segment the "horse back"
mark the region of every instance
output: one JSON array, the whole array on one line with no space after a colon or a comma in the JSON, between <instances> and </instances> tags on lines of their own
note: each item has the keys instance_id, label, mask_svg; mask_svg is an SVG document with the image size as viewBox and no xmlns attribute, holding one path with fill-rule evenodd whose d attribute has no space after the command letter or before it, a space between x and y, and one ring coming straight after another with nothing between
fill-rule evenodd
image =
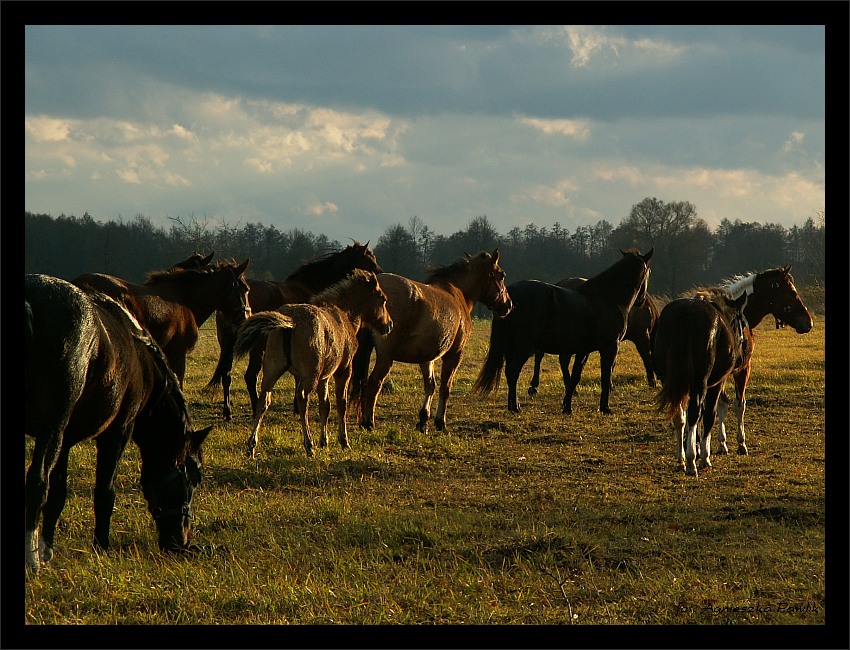
<instances>
[{"instance_id":1,"label":"horse back","mask_svg":"<svg viewBox=\"0 0 850 650\"><path fill-rule=\"evenodd\" d=\"M430 285L391 273L381 273L377 276L381 288L387 296L386 308L393 322L393 329L387 336L374 336L376 354L390 354L393 360L410 363L422 363L442 357L447 351L462 349L472 330L471 314L466 309L465 301L455 293L442 287Z\"/></svg>"},{"instance_id":2,"label":"horse back","mask_svg":"<svg viewBox=\"0 0 850 650\"><path fill-rule=\"evenodd\" d=\"M291 348L288 352L295 374L300 377L308 377L314 375L320 380L329 377L342 365L350 365L357 346L356 330L340 309L332 305L298 304L280 306L278 312L290 317L294 324L288 344Z\"/></svg>"}]
</instances>

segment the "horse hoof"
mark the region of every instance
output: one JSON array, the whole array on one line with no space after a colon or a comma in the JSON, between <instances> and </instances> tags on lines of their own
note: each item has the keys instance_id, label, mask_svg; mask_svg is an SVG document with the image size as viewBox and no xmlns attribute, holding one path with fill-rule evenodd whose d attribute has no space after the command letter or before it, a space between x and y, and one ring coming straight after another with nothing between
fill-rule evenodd
<instances>
[{"instance_id":1,"label":"horse hoof","mask_svg":"<svg viewBox=\"0 0 850 650\"><path fill-rule=\"evenodd\" d=\"M529 387L527 392L529 396L534 396L537 394L538 390L537 388L532 386L533 387Z\"/></svg>"},{"instance_id":2,"label":"horse hoof","mask_svg":"<svg viewBox=\"0 0 850 650\"><path fill-rule=\"evenodd\" d=\"M373 429L373 423L366 421L361 421L359 424L360 428L361 428L368 431L372 431Z\"/></svg>"},{"instance_id":3,"label":"horse hoof","mask_svg":"<svg viewBox=\"0 0 850 650\"><path fill-rule=\"evenodd\" d=\"M562 407L562 413L565 414L570 415L572 414L572 410L571 407L565 405L565 406Z\"/></svg>"},{"instance_id":4,"label":"horse hoof","mask_svg":"<svg viewBox=\"0 0 850 650\"><path fill-rule=\"evenodd\" d=\"M445 421L435 420L435 427L437 431L444 431L445 429Z\"/></svg>"},{"instance_id":5,"label":"horse hoof","mask_svg":"<svg viewBox=\"0 0 850 650\"><path fill-rule=\"evenodd\" d=\"M739 446L737 450L738 455L748 455L748 451L746 447L744 446Z\"/></svg>"},{"instance_id":6,"label":"horse hoof","mask_svg":"<svg viewBox=\"0 0 850 650\"><path fill-rule=\"evenodd\" d=\"M612 414L612 410L609 408L604 408L600 409L600 412L606 415L610 415Z\"/></svg>"}]
</instances>

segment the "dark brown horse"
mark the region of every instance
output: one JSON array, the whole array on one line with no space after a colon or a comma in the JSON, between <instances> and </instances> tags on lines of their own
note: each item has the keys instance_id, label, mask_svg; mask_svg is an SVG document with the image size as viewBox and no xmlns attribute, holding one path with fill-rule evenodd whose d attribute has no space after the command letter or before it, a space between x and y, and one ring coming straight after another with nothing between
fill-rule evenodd
<instances>
[{"instance_id":1,"label":"dark brown horse","mask_svg":"<svg viewBox=\"0 0 850 650\"><path fill-rule=\"evenodd\" d=\"M71 281L82 289L100 291L122 302L149 332L162 349L182 387L187 356L197 344L200 326L217 310L225 312L235 321L243 321L249 313L248 288L244 275L249 261L243 263L223 262L197 269L174 268L149 274L145 284L135 284L114 276L96 273L83 274Z\"/></svg>"},{"instance_id":2,"label":"dark brown horse","mask_svg":"<svg viewBox=\"0 0 850 650\"><path fill-rule=\"evenodd\" d=\"M744 414L746 406L745 393L750 373L750 356L752 352L754 341L753 329L769 314L780 321L794 328L797 333L804 334L812 330L813 324L811 315L796 291L790 265L735 277L722 283L722 287L736 297L745 292L749 295L744 314L748 323L746 335L750 340L747 357L742 365L733 372L735 391L734 408L737 418L737 453L745 456L748 452L746 445L744 426ZM718 420L718 454L728 453L724 417L730 405L730 401L722 392L717 410Z\"/></svg>"},{"instance_id":3,"label":"dark brown horse","mask_svg":"<svg viewBox=\"0 0 850 650\"><path fill-rule=\"evenodd\" d=\"M651 358L651 334L658 316L658 304L655 298L647 292L640 303L635 303L629 311L627 328L622 340L628 340L633 342L642 360L645 369L648 385L652 388L656 387L655 378ZM540 377L540 368L544 353L535 350L534 359L533 373L528 392L529 396L537 394ZM574 277L561 280L555 285L567 288L575 288L588 280L586 278Z\"/></svg>"},{"instance_id":4,"label":"dark brown horse","mask_svg":"<svg viewBox=\"0 0 850 650\"><path fill-rule=\"evenodd\" d=\"M601 365L602 388L599 411L610 414L609 399L612 373L619 343L627 328L627 316L633 304L644 299L649 275L648 263L654 253L652 249L644 255L634 251L621 252L622 258L603 272L572 289L533 280L523 280L510 285L508 289L514 302L514 309L506 318L492 321L488 354L473 386L475 390L487 395L497 387L503 367L508 387L508 410L519 413L516 387L523 365L535 351L558 355L565 387L562 411L569 414L573 395L590 352L599 350ZM572 374L569 371L569 360L573 354L575 358Z\"/></svg>"},{"instance_id":5,"label":"dark brown horse","mask_svg":"<svg viewBox=\"0 0 850 650\"><path fill-rule=\"evenodd\" d=\"M180 385L157 345L122 304L96 292L85 293L66 281L44 275L27 275L25 287L26 336L25 341L25 433L35 440L25 485L25 564L36 570L53 556L55 527L66 502L69 451L78 442L94 438L97 450L94 496L95 525L94 544L101 549L109 549L109 531L115 496L114 484L120 459L131 437L139 447L141 458L141 485L158 530L159 546L164 550L181 550L189 545L192 495L201 479L201 444L212 427L195 432Z\"/></svg>"},{"instance_id":6,"label":"dark brown horse","mask_svg":"<svg viewBox=\"0 0 850 650\"><path fill-rule=\"evenodd\" d=\"M354 268L377 273L382 271L368 243L362 245L355 241L345 248L308 261L287 276L282 282L249 279L249 301L254 312L275 310L286 304L309 302L312 296L344 279ZM231 419L230 387L232 382L233 348L241 319L234 322L226 313L216 312L216 329L220 350L219 360L207 387L214 390L220 383L223 389L223 414L226 421ZM244 377L251 404L252 413L255 413L258 401L257 380L262 364L263 346L259 345L250 351L248 364Z\"/></svg>"},{"instance_id":7,"label":"dark brown horse","mask_svg":"<svg viewBox=\"0 0 850 650\"><path fill-rule=\"evenodd\" d=\"M263 373L258 406L248 447L249 456L254 456L261 422L271 402L271 392L278 379L289 370L297 380L296 401L301 420L304 447L308 456L313 456L313 443L309 432L308 409L310 395L315 391L318 395L321 433L319 444L324 448L327 444L327 426L330 410L328 387L330 377L334 378L338 425L338 439L342 448L349 448L346 420L351 365L357 346L357 333L365 326L382 335L390 334L394 324L387 310L387 298L381 289L374 273L356 269L347 278L313 297L310 304L284 305L276 311L260 312L250 317L240 326L233 351L237 359L259 344L264 344Z\"/></svg>"},{"instance_id":8,"label":"dark brown horse","mask_svg":"<svg viewBox=\"0 0 850 650\"><path fill-rule=\"evenodd\" d=\"M365 330L358 335L359 347L354 360L351 394L351 399L359 401L362 428L373 429L377 397L394 361L418 364L423 378L424 398L419 414L417 428L424 433L430 418L432 398L436 389L434 362L441 358L441 377L438 401L434 419L438 431L446 427L446 407L455 374L461 362L466 344L472 331L471 311L479 301L500 317L510 313L512 303L504 283L505 273L498 264L499 253L497 248L492 254L485 252L472 256L468 255L450 265L432 270L423 283L390 273L380 273L378 279L388 298L387 308L394 324L394 330L384 337ZM369 366L373 348L376 355L375 365L370 375Z\"/></svg>"},{"instance_id":9,"label":"dark brown horse","mask_svg":"<svg viewBox=\"0 0 850 650\"><path fill-rule=\"evenodd\" d=\"M716 418L717 404L727 377L746 363L751 351L743 309L748 295L743 291L737 299L723 288L708 288L694 291L690 297L677 299L667 304L660 313L655 335L653 356L656 372L662 384L656 400L659 411L666 411L673 422L677 437L677 461L688 475L697 475L696 454L700 454L700 470L710 467L710 434ZM696 440L701 423L702 431L699 442Z\"/></svg>"}]
</instances>

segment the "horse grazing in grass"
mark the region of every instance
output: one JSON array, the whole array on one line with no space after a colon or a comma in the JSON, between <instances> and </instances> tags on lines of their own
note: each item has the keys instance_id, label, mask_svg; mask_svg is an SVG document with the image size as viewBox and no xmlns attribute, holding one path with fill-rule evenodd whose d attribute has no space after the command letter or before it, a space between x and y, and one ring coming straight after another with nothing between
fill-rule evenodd
<instances>
[{"instance_id":1,"label":"horse grazing in grass","mask_svg":"<svg viewBox=\"0 0 850 650\"><path fill-rule=\"evenodd\" d=\"M747 454L744 426L744 414L746 406L745 393L750 372L750 360L754 343L754 334L752 330L769 314L778 320L794 328L797 333L802 334L808 333L813 327L812 317L797 291L790 270L790 264L783 267L770 269L757 273L751 273L724 281L721 285L735 297L745 293L749 296L744 313L748 324L745 334L749 340L746 357L741 365L734 370L733 377L735 387L734 410L737 417L737 453L743 455ZM717 410L718 426L718 454L728 454L724 419L730 405L730 401L722 392Z\"/></svg>"},{"instance_id":2,"label":"horse grazing in grass","mask_svg":"<svg viewBox=\"0 0 850 650\"><path fill-rule=\"evenodd\" d=\"M748 295L744 292L737 298L723 288L708 288L694 291L690 297L673 300L664 307L659 316L655 336L653 357L657 374L662 384L655 401L660 411L666 411L672 420L677 434L677 461L688 475L697 475L697 432L701 422L702 434L699 443L700 469L710 467L710 434L716 418L717 404L727 377L746 363L751 351L744 310Z\"/></svg>"},{"instance_id":3,"label":"horse grazing in grass","mask_svg":"<svg viewBox=\"0 0 850 650\"><path fill-rule=\"evenodd\" d=\"M328 390L329 379L333 376L338 418L338 439L342 448L349 448L346 421L348 388L351 375L351 365L357 346L357 333L363 326L374 329L379 335L387 335L393 330L393 322L387 311L387 299L374 273L355 269L349 277L313 297L310 304L285 305L274 311L255 313L240 326L234 348L236 358L243 356L258 345L264 345L261 388L248 448L249 455L254 457L261 421L271 402L271 392L278 379L289 370L297 380L296 401L301 420L304 447L308 456L313 456L313 445L309 430L308 415L309 396L315 391L318 397L321 432L319 443L321 447L327 446L327 426L330 410Z\"/></svg>"},{"instance_id":4,"label":"horse grazing in grass","mask_svg":"<svg viewBox=\"0 0 850 650\"><path fill-rule=\"evenodd\" d=\"M558 354L565 387L562 411L570 414L572 398L590 352L600 351L602 387L599 410L610 414L609 401L612 374L619 343L626 330L628 313L634 304L642 301L645 295L650 271L648 265L653 253L651 248L644 256L636 251L621 252L622 258L603 272L574 288L566 288L534 280L522 280L507 287L515 304L509 316L492 322L489 347L485 361L473 385L473 390L489 395L498 385L503 367L508 387L508 410L516 413L520 411L516 387L523 365L534 352ZM569 373L569 360L575 354L573 372Z\"/></svg>"},{"instance_id":5,"label":"horse grazing in grass","mask_svg":"<svg viewBox=\"0 0 850 650\"><path fill-rule=\"evenodd\" d=\"M172 268L168 270L150 273L145 284L135 284L114 276L96 273L88 273L77 277L71 282L84 290L102 292L123 303L161 347L182 388L185 372L186 358L196 345L200 326L217 310L227 312L234 321L243 321L249 313L248 288L244 275L249 261L243 263L225 262L196 269Z\"/></svg>"},{"instance_id":6,"label":"horse grazing in grass","mask_svg":"<svg viewBox=\"0 0 850 650\"><path fill-rule=\"evenodd\" d=\"M434 361L442 359L440 390L434 419L437 430L445 430L447 402L456 372L461 362L466 344L472 332L472 310L479 301L500 317L510 312L512 304L504 283L506 275L499 265L499 253L497 248L493 253L482 252L473 256L469 254L449 265L432 270L423 283L390 273L381 273L378 277L388 299L387 308L394 323L394 331L385 336L363 331L358 335L359 345L353 364L351 399L360 405L360 426L370 430L374 427L376 403L384 381L394 361L418 364L423 378L424 398L419 414L418 429L424 433L430 418L432 398L436 389ZM374 348L376 358L374 367L369 374L370 357Z\"/></svg>"},{"instance_id":7,"label":"horse grazing in grass","mask_svg":"<svg viewBox=\"0 0 850 650\"><path fill-rule=\"evenodd\" d=\"M382 271L368 243L362 245L355 241L345 248L308 261L287 276L282 282L249 279L249 301L254 312L275 310L285 304L306 303L311 297L344 279L354 268L376 273ZM229 421L232 416L230 394L232 379L231 375L234 358L233 349L240 320L233 321L226 312L216 312L216 331L220 349L219 359L212 377L206 387L212 390L220 384L223 390L223 417ZM257 382L263 358L263 346L259 345L250 351L248 364L244 377L251 404L252 411L255 415L258 401Z\"/></svg>"},{"instance_id":8,"label":"horse grazing in grass","mask_svg":"<svg viewBox=\"0 0 850 650\"><path fill-rule=\"evenodd\" d=\"M645 369L648 385L652 388L656 387L655 377L651 359L651 335L659 312L657 300L648 293L645 293L643 301L635 303L629 311L627 327L623 340L628 340L633 342L642 360ZM535 351L534 358L533 374L528 391L528 395L536 395L538 390L540 378L540 368L544 353L539 351ZM586 282L587 278L573 277L557 281L556 286L568 288L575 288Z\"/></svg>"},{"instance_id":9,"label":"horse grazing in grass","mask_svg":"<svg viewBox=\"0 0 850 650\"><path fill-rule=\"evenodd\" d=\"M97 292L86 293L64 280L44 275L26 275L25 292L26 335L25 342L25 433L35 440L25 484L25 565L36 570L53 556L55 527L66 502L69 452L76 443L94 438L97 450L94 502L95 521L94 544L101 549L109 549L109 532L115 497L114 485L119 461L131 437L139 447L141 457L141 485L157 529L160 549L170 551L189 547L192 496L201 479L202 444L212 427L195 432L178 382L157 345L123 305ZM43 517L41 537L37 528Z\"/></svg>"}]
</instances>

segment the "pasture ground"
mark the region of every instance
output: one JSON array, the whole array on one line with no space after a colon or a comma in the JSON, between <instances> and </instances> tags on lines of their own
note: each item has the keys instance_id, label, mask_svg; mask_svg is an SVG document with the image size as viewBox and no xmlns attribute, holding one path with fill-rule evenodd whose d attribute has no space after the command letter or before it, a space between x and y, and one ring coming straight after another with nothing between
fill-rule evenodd
<instances>
[{"instance_id":1,"label":"pasture ground","mask_svg":"<svg viewBox=\"0 0 850 650\"><path fill-rule=\"evenodd\" d=\"M205 446L205 479L196 496L193 557L160 555L139 482L138 453L132 444L121 464L112 529L113 550L100 555L91 548L94 445L85 443L72 452L68 501L58 530L56 554L50 566L24 583L26 625L104 624L562 624L566 625L687 624L823 625L826 621L825 520L825 320L820 314L810 335L775 329L771 318L759 325L745 422L750 456L737 456L733 431L729 456L713 456L714 468L693 479L676 468L672 428L656 411L635 346L624 342L618 355L609 417L597 412L600 389L598 354L590 357L570 417L560 413L563 386L555 357L545 357L539 394L533 400L525 394L532 368L529 360L521 378L521 414L507 412L504 380L493 400L469 393L488 346L489 322L478 320L449 403L447 431L421 434L415 428L422 384L416 366L396 364L390 374L396 390L380 396L374 432L362 431L349 417L350 452L338 448L332 412L329 446L305 457L298 419L291 412L292 378L282 378L260 433L257 459L244 456L251 423L241 361L233 373L234 422L220 421L221 399L202 392L219 354L211 319L188 363L186 387L196 426L217 425ZM285 636L248 632L248 647L291 645ZM323 647L356 647L360 632L315 639ZM514 648L570 643L519 636ZM427 636L389 640L393 647L421 647ZM366 632L365 645L384 648L388 642ZM505 647L511 637L496 634L488 647ZM830 591L846 592L846 577L839 576ZM310 415L315 424L317 412L314 396Z\"/></svg>"}]
</instances>

